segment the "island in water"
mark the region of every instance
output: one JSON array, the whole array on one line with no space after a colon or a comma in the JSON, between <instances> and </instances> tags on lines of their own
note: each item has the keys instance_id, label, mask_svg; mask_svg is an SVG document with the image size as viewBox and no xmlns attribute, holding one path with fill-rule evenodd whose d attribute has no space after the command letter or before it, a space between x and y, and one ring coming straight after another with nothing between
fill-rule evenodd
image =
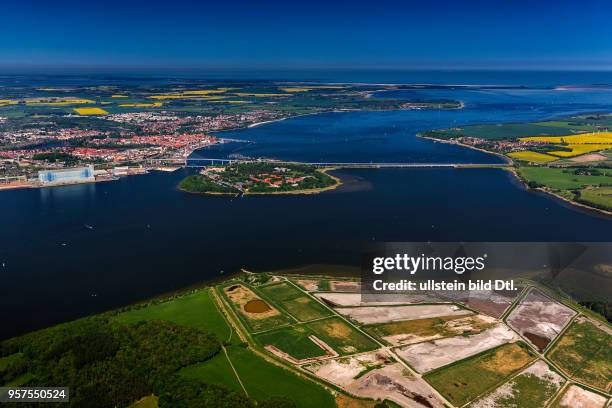
<instances>
[{"instance_id":1,"label":"island in water","mask_svg":"<svg viewBox=\"0 0 612 408\"><path fill-rule=\"evenodd\" d=\"M311 194L329 190L338 187L341 183L340 179L328 174L329 168L318 168L311 165L270 161L255 161L253 162L238 162L222 167L214 166L204 168L198 175L190 175L183 179L179 185L180 190L191 193L219 195L254 194Z\"/></svg>"}]
</instances>

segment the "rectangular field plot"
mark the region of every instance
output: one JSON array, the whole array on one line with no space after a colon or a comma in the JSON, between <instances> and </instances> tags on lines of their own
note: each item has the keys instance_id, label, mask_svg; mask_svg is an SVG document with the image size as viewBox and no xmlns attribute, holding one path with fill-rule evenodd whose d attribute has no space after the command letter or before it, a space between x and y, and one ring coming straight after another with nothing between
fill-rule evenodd
<instances>
[{"instance_id":1,"label":"rectangular field plot","mask_svg":"<svg viewBox=\"0 0 612 408\"><path fill-rule=\"evenodd\" d=\"M254 332L266 330L289 324L293 322L291 318L269 304L259 296L252 290L244 285L238 283L222 286L222 292L238 315L241 320L250 331Z\"/></svg>"},{"instance_id":2,"label":"rectangular field plot","mask_svg":"<svg viewBox=\"0 0 612 408\"><path fill-rule=\"evenodd\" d=\"M410 320L364 326L364 330L394 346L410 344L418 342L459 335L476 334L494 326L496 321L491 317L483 315L460 315L456 316L445 316L423 319Z\"/></svg>"},{"instance_id":3,"label":"rectangular field plot","mask_svg":"<svg viewBox=\"0 0 612 408\"><path fill-rule=\"evenodd\" d=\"M343 355L372 350L377 348L377 344L369 338L352 327L341 319L336 317L330 318L307 323L307 326L314 332L315 336L323 341L340 354Z\"/></svg>"},{"instance_id":4,"label":"rectangular field plot","mask_svg":"<svg viewBox=\"0 0 612 408\"><path fill-rule=\"evenodd\" d=\"M314 342L311 338L313 334L306 326L293 326L255 335L255 338L260 344L275 354L285 358L282 353L289 355L289 359L300 360L324 357L330 355L326 350ZM280 351L281 353L277 353L269 347L273 347ZM295 363L299 363L299 361L291 361Z\"/></svg>"},{"instance_id":5,"label":"rectangular field plot","mask_svg":"<svg viewBox=\"0 0 612 408\"><path fill-rule=\"evenodd\" d=\"M427 372L454 362L477 354L484 351L518 339L514 332L500 324L478 334L466 336L458 336L415 344L402 347L396 350L397 354L406 361L419 372Z\"/></svg>"},{"instance_id":6,"label":"rectangular field plot","mask_svg":"<svg viewBox=\"0 0 612 408\"><path fill-rule=\"evenodd\" d=\"M493 290L487 291L470 291L469 296L465 301L466 304L473 309L497 318L501 317L502 315L520 293L522 288L517 289L519 290L511 291L497 291Z\"/></svg>"},{"instance_id":7,"label":"rectangular field plot","mask_svg":"<svg viewBox=\"0 0 612 408\"><path fill-rule=\"evenodd\" d=\"M604 408L606 405L607 399L603 396L587 390L576 385L572 384L559 396L551 406L553 408Z\"/></svg>"},{"instance_id":8,"label":"rectangular field plot","mask_svg":"<svg viewBox=\"0 0 612 408\"><path fill-rule=\"evenodd\" d=\"M510 314L507 319L507 323L517 331L531 343L541 351L545 349L551 341L553 341L576 312L562 304L549 298L538 291L532 290L528 294Z\"/></svg>"},{"instance_id":9,"label":"rectangular field plot","mask_svg":"<svg viewBox=\"0 0 612 408\"><path fill-rule=\"evenodd\" d=\"M471 408L487 408L491 407L502 408L511 408L515 407L528 408L538 408L546 406L549 400L555 395L565 382L564 378L557 373L551 370L546 362L539 360L524 370L510 381L504 384L485 397L470 405Z\"/></svg>"},{"instance_id":10,"label":"rectangular field plot","mask_svg":"<svg viewBox=\"0 0 612 408\"><path fill-rule=\"evenodd\" d=\"M361 283L358 281L330 280L329 285L329 289L334 292L360 292L361 288Z\"/></svg>"},{"instance_id":11,"label":"rectangular field plot","mask_svg":"<svg viewBox=\"0 0 612 408\"><path fill-rule=\"evenodd\" d=\"M445 405L425 381L412 375L400 364L394 361L383 352L376 352L356 356L327 360L309 365L304 367L316 376L334 384L354 395L363 398L370 398L376 400L382 400L387 399L406 407L420 407L441 408Z\"/></svg>"},{"instance_id":12,"label":"rectangular field plot","mask_svg":"<svg viewBox=\"0 0 612 408\"><path fill-rule=\"evenodd\" d=\"M266 286L260 288L261 292L268 297L280 307L284 309L298 320L303 322L329 316L333 313L328 309L307 295L297 289L287 282Z\"/></svg>"},{"instance_id":13,"label":"rectangular field plot","mask_svg":"<svg viewBox=\"0 0 612 408\"><path fill-rule=\"evenodd\" d=\"M282 282L259 287L259 289L262 293L270 298L275 301L283 301L295 298L303 295L303 293L291 284L286 282Z\"/></svg>"},{"instance_id":14,"label":"rectangular field plot","mask_svg":"<svg viewBox=\"0 0 612 408\"><path fill-rule=\"evenodd\" d=\"M342 308L337 308L336 311L345 316L362 324L373 324L407 320L420 319L443 316L460 315L472 314L470 310L463 309L451 304L441 304L437 305L419 305L397 306L373 306Z\"/></svg>"},{"instance_id":15,"label":"rectangular field plot","mask_svg":"<svg viewBox=\"0 0 612 408\"><path fill-rule=\"evenodd\" d=\"M300 321L304 322L333 315L331 311L307 296L300 296L300 297L283 302L282 305L290 314Z\"/></svg>"},{"instance_id":16,"label":"rectangular field plot","mask_svg":"<svg viewBox=\"0 0 612 408\"><path fill-rule=\"evenodd\" d=\"M477 397L492 387L502 382L534 360L535 357L525 344L511 343L496 348L466 360L461 361L448 367L435 371L424 376L427 381L454 405L461 406Z\"/></svg>"},{"instance_id":17,"label":"rectangular field plot","mask_svg":"<svg viewBox=\"0 0 612 408\"><path fill-rule=\"evenodd\" d=\"M605 391L609 391L611 387L612 375L612 335L596 326L584 318L580 318L573 323L554 346L552 350L548 353L548 357L570 376L575 379Z\"/></svg>"}]
</instances>

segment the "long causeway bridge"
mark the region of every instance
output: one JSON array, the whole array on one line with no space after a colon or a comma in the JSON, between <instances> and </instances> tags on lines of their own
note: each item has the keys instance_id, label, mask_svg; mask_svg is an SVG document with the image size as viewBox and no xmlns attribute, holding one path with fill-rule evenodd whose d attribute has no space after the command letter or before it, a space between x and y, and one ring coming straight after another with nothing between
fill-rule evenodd
<instances>
[{"instance_id":1,"label":"long causeway bridge","mask_svg":"<svg viewBox=\"0 0 612 408\"><path fill-rule=\"evenodd\" d=\"M400 163L378 162L306 162L288 161L257 159L232 159L210 158L188 158L184 159L151 159L146 162L152 165L169 165L167 166L176 165L189 168L198 168L214 166L224 166L236 163L270 163L282 165L283 164L299 164L312 166L322 168L349 168L353 169L366 168L496 168L509 167L509 163L490 164L474 163Z\"/></svg>"}]
</instances>

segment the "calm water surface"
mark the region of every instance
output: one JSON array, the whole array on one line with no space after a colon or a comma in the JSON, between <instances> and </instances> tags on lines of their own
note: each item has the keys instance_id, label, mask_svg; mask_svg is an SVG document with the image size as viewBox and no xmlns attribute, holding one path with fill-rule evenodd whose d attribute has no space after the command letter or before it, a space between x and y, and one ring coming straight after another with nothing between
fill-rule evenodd
<instances>
[{"instance_id":1,"label":"calm water surface","mask_svg":"<svg viewBox=\"0 0 612 408\"><path fill-rule=\"evenodd\" d=\"M185 194L176 190L177 183L189 170L125 178L120 181L49 189L0 191L0 338L118 306L245 268L263 270L313 263L359 264L361 244L366 241L561 241L565 240L608 241L612 238L612 220L524 190L506 171L493 169L384 169L340 171L349 182L339 190L313 196L248 197L234 200ZM203 157L226 157L231 154L308 161L471 163L499 162L495 156L414 137L418 131L471 123L538 120L582 112L612 111L612 93L608 90L553 91L541 90L480 91L448 90L402 91L397 95L386 93L378 97L441 97L465 100L466 108L460 111L412 111L335 113L291 119L241 131L223 132L223 136L251 141L201 150L193 155Z\"/></svg>"}]
</instances>

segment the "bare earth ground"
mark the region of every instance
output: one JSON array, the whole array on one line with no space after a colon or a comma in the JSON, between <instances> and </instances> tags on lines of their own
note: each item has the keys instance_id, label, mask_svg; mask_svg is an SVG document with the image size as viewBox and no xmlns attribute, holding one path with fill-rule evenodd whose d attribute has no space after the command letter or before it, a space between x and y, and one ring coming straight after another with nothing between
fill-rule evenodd
<instances>
[{"instance_id":1,"label":"bare earth ground","mask_svg":"<svg viewBox=\"0 0 612 408\"><path fill-rule=\"evenodd\" d=\"M338 394L335 400L338 408L374 408L377 403L371 400L364 400L353 398L343 394Z\"/></svg>"},{"instance_id":2,"label":"bare earth ground","mask_svg":"<svg viewBox=\"0 0 612 408\"><path fill-rule=\"evenodd\" d=\"M503 325L499 325L475 335L454 337L420 343L403 347L396 350L397 354L406 361L419 372L424 373L462 359L472 356L481 352L518 339L514 332Z\"/></svg>"},{"instance_id":3,"label":"bare earth ground","mask_svg":"<svg viewBox=\"0 0 612 408\"><path fill-rule=\"evenodd\" d=\"M565 392L557 404L559 407L568 408L603 408L606 404L606 398L600 395L584 389L575 385L571 385Z\"/></svg>"},{"instance_id":4,"label":"bare earth ground","mask_svg":"<svg viewBox=\"0 0 612 408\"><path fill-rule=\"evenodd\" d=\"M542 350L553 340L556 338L563 328L576 313L571 309L545 296L538 291L532 290L510 314L507 319L508 324L516 330L532 344Z\"/></svg>"},{"instance_id":5,"label":"bare earth ground","mask_svg":"<svg viewBox=\"0 0 612 408\"><path fill-rule=\"evenodd\" d=\"M447 334L437 333L426 336L421 336L417 334L408 332L395 334L381 337L386 341L393 346L405 345L424 341L433 340L444 337L448 337L451 335L458 335L463 333L481 331L484 329L477 329L480 326L493 324L496 320L494 318L484 315L472 315L470 316L462 317L449 321L444 324L443 329L448 332Z\"/></svg>"},{"instance_id":6,"label":"bare earth ground","mask_svg":"<svg viewBox=\"0 0 612 408\"><path fill-rule=\"evenodd\" d=\"M591 154L586 154L581 156L575 157L570 159L571 161L581 163L590 162L594 162L604 160L608 158L604 155L597 153L593 153Z\"/></svg>"},{"instance_id":7,"label":"bare earth ground","mask_svg":"<svg viewBox=\"0 0 612 408\"><path fill-rule=\"evenodd\" d=\"M351 394L359 397L377 399L389 399L403 406L419 408L427 407L442 408L443 404L435 395L433 391L427 383L421 379L413 376L398 363L390 363L381 351L359 356L326 361L309 366L308 369L318 376L341 387ZM367 366L381 366L367 372ZM360 376L358 374L366 372Z\"/></svg>"},{"instance_id":8,"label":"bare earth ground","mask_svg":"<svg viewBox=\"0 0 612 408\"><path fill-rule=\"evenodd\" d=\"M353 382L353 379L369 366L383 364L389 360L389 356L383 352L373 352L356 356L330 360L314 364L311 364L304 367L318 376L341 387L344 387Z\"/></svg>"},{"instance_id":9,"label":"bare earth ground","mask_svg":"<svg viewBox=\"0 0 612 408\"><path fill-rule=\"evenodd\" d=\"M442 304L438 305L421 305L399 306L392 306L337 308L336 310L340 313L363 324L367 324L382 323L405 320L412 320L443 316L472 314L472 312L451 304Z\"/></svg>"},{"instance_id":10,"label":"bare earth ground","mask_svg":"<svg viewBox=\"0 0 612 408\"><path fill-rule=\"evenodd\" d=\"M466 301L467 305L481 312L497 318L499 318L512 303L521 291L517 290L515 291L470 291L469 297Z\"/></svg>"},{"instance_id":11,"label":"bare earth ground","mask_svg":"<svg viewBox=\"0 0 612 408\"><path fill-rule=\"evenodd\" d=\"M518 376L527 375L533 375L541 379L546 381L553 386L556 391L552 393L551 398L561 387L565 381L563 377L551 370L548 366L548 364L541 360L539 360L532 365L521 372ZM495 390L490 394L470 405L471 408L494 408L499 406L498 401L499 400L514 394L514 380L511 380Z\"/></svg>"},{"instance_id":12,"label":"bare earth ground","mask_svg":"<svg viewBox=\"0 0 612 408\"><path fill-rule=\"evenodd\" d=\"M307 291L317 291L318 289L318 280L313 280L301 279L296 282L301 286Z\"/></svg>"},{"instance_id":13,"label":"bare earth ground","mask_svg":"<svg viewBox=\"0 0 612 408\"><path fill-rule=\"evenodd\" d=\"M361 283L354 281L330 281L330 287L331 291L338 292L359 292L361 289Z\"/></svg>"},{"instance_id":14,"label":"bare earth ground","mask_svg":"<svg viewBox=\"0 0 612 408\"><path fill-rule=\"evenodd\" d=\"M499 318L521 292L522 288L518 288L514 291L508 291L482 290L443 292L437 292L437 296L444 299L466 304L471 308L494 317Z\"/></svg>"},{"instance_id":15,"label":"bare earth ground","mask_svg":"<svg viewBox=\"0 0 612 408\"><path fill-rule=\"evenodd\" d=\"M237 284L226 287L224 291L231 301L240 307L241 312L250 318L255 320L262 319L278 315L281 313L266 302L265 302L252 291L248 288L242 285ZM266 303L268 310L260 313L251 313L245 310L245 305L251 301L258 301Z\"/></svg>"},{"instance_id":16,"label":"bare earth ground","mask_svg":"<svg viewBox=\"0 0 612 408\"><path fill-rule=\"evenodd\" d=\"M425 295L404 295L391 297L387 296L377 295L374 296L360 293L315 293L316 297L335 307L349 306L378 306L409 304L434 301L431 296Z\"/></svg>"},{"instance_id":17,"label":"bare earth ground","mask_svg":"<svg viewBox=\"0 0 612 408\"><path fill-rule=\"evenodd\" d=\"M347 386L347 391L355 395L379 399L389 399L405 407L420 408L426 407L437 408L443 408L444 404L434 393L428 384L423 380L410 375L400 363L386 366L383 368L374 370L366 374Z\"/></svg>"}]
</instances>

